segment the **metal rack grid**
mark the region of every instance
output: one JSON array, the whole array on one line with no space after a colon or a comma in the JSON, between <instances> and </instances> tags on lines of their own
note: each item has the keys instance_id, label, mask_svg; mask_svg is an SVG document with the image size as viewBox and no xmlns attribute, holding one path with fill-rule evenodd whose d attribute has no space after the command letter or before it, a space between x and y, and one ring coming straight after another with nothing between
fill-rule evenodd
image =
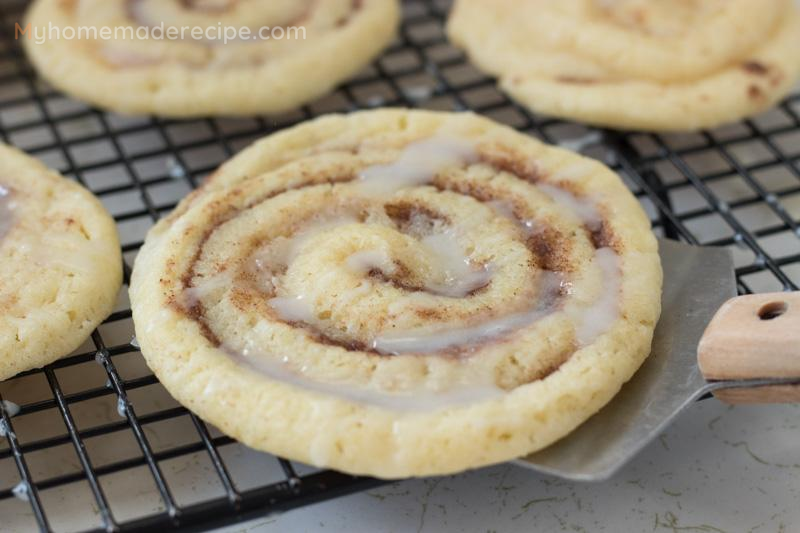
<instances>
[{"instance_id":1,"label":"metal rack grid","mask_svg":"<svg viewBox=\"0 0 800 533\"><path fill-rule=\"evenodd\" d=\"M696 244L727 246L734 251L740 292L797 289L800 277L800 94L794 94L769 113L718 130L678 135L611 132L532 115L496 90L494 82L470 66L463 54L448 44L443 32L449 1L404 1L404 20L398 40L370 68L326 98L284 116L246 119L210 119L182 122L146 117L124 117L94 109L61 95L38 80L13 35L14 23L21 20L27 1L5 0L0 7L0 137L38 157L93 191L114 215L123 241L125 283L146 229L221 162L256 138L326 112L344 111L388 105L479 112L549 142L569 145L606 162L620 173L647 210L657 233ZM198 530L290 509L379 485L380 481L313 469L245 449L173 402L143 364L134 339L130 310L123 292L116 310L77 353L40 370L29 372L0 384L0 398L20 404L0 403L0 420L8 436L0 441L0 530L6 525L54 530L125 531ZM188 469L196 476L188 481L179 476ZM189 457L191 469L174 466ZM194 489L215 483L216 491ZM136 498L147 500L141 505L129 505ZM75 513L87 520L74 522Z\"/></svg>"}]
</instances>

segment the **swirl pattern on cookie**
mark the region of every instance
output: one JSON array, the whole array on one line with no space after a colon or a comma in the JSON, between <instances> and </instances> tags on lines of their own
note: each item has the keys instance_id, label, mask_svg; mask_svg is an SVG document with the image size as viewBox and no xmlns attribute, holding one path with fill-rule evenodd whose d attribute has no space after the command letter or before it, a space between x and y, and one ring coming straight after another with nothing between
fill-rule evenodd
<instances>
[{"instance_id":1,"label":"swirl pattern on cookie","mask_svg":"<svg viewBox=\"0 0 800 533\"><path fill-rule=\"evenodd\" d=\"M727 123L768 109L789 92L800 75L800 12L791 0L569 0L558 2L543 0L457 0L448 21L448 34L454 43L464 49L478 67L498 77L501 88L536 112L617 128L648 130L692 130Z\"/></svg>"},{"instance_id":2,"label":"swirl pattern on cookie","mask_svg":"<svg viewBox=\"0 0 800 533\"><path fill-rule=\"evenodd\" d=\"M397 0L286 0L266 2L262 0L37 0L31 7L26 21L41 32L51 24L62 33L67 28L109 28L108 35L90 33L82 39L25 40L25 45L32 62L52 84L70 94L99 106L127 113L149 113L167 116L234 115L286 112L327 93L339 83L356 74L393 39L400 18Z\"/></svg>"},{"instance_id":3,"label":"swirl pattern on cookie","mask_svg":"<svg viewBox=\"0 0 800 533\"><path fill-rule=\"evenodd\" d=\"M79 185L56 174L34 159L10 147L0 144L0 381L27 370L43 366L75 350L111 311L121 284L121 255L114 222L97 199Z\"/></svg>"},{"instance_id":4,"label":"swirl pattern on cookie","mask_svg":"<svg viewBox=\"0 0 800 533\"><path fill-rule=\"evenodd\" d=\"M659 308L661 275L656 246L646 217L619 179L600 164L545 145L474 115L389 110L327 117L266 138L224 165L202 190L151 231L134 270L131 297L138 338L148 363L176 398L230 434L255 447L316 464L387 477L442 473L507 459L541 447L564 434L610 399L646 356ZM291 437L279 436L277 427L291 427ZM463 430L469 444L456 438Z\"/></svg>"}]
</instances>

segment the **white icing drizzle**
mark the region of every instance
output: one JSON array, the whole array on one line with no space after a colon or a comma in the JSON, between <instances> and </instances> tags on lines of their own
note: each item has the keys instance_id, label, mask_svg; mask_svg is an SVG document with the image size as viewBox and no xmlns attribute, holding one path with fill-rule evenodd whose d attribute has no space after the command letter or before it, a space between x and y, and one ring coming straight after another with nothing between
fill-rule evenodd
<instances>
[{"instance_id":1,"label":"white icing drizzle","mask_svg":"<svg viewBox=\"0 0 800 533\"><path fill-rule=\"evenodd\" d=\"M396 270L396 266L388 253L384 250L364 250L350 255L345 262L348 269L357 274L363 275L376 268L388 275L391 275Z\"/></svg>"},{"instance_id":2,"label":"white icing drizzle","mask_svg":"<svg viewBox=\"0 0 800 533\"><path fill-rule=\"evenodd\" d=\"M253 269L258 273L261 283L268 292L276 292L279 287L279 280L276 274L287 268L297 255L305 242L322 232L327 231L339 226L356 222L355 218L349 215L342 215L334 218L315 221L304 228L291 237L279 237L275 239L255 254L253 260ZM298 295L288 295L271 298L268 303L278 314L282 319L292 322L300 321L310 323L316 319L312 303L303 294Z\"/></svg>"},{"instance_id":3,"label":"white icing drizzle","mask_svg":"<svg viewBox=\"0 0 800 533\"><path fill-rule=\"evenodd\" d=\"M417 102L425 100L431 97L434 92L434 87L421 85L408 87L403 89L403 93L411 100Z\"/></svg>"},{"instance_id":4,"label":"white icing drizzle","mask_svg":"<svg viewBox=\"0 0 800 533\"><path fill-rule=\"evenodd\" d=\"M467 140L442 137L435 137L412 143L405 147L397 160L389 164L375 165L362 171L356 186L359 191L371 196L389 196L399 190L427 183L443 169L452 166L459 166L476 161L478 157L474 144ZM433 234L423 237L422 242L440 268L442 280L427 287L433 293L455 297L462 297L487 284L491 278L487 268L475 269L454 241L454 234L446 232L445 234ZM353 218L340 219L311 225L291 238L282 251L274 252L272 243L267 249L271 255L265 262L261 256L256 259L262 263L259 268L273 272L289 264L303 241L322 231L344 223L356 222ZM269 303L284 320L310 322L314 320L313 308L303 294L270 299ZM394 268L391 259L384 251L367 250L355 253L347 259L346 265L352 270L362 274L376 267L390 276Z\"/></svg>"},{"instance_id":5,"label":"white icing drizzle","mask_svg":"<svg viewBox=\"0 0 800 533\"><path fill-rule=\"evenodd\" d=\"M510 201L506 200L497 199L486 202L486 205L492 209L495 213L501 217L512 221L517 222L517 219L515 214L513 205Z\"/></svg>"},{"instance_id":6,"label":"white icing drizzle","mask_svg":"<svg viewBox=\"0 0 800 533\"><path fill-rule=\"evenodd\" d=\"M378 95L373 95L368 97L366 101L367 106L372 107L379 107L385 104L385 100L382 96Z\"/></svg>"},{"instance_id":7,"label":"white icing drizzle","mask_svg":"<svg viewBox=\"0 0 800 533\"><path fill-rule=\"evenodd\" d=\"M20 481L19 483L12 488L12 494L18 499L25 502L28 502L30 498L29 493L29 487L24 481Z\"/></svg>"},{"instance_id":8,"label":"white icing drizzle","mask_svg":"<svg viewBox=\"0 0 800 533\"><path fill-rule=\"evenodd\" d=\"M462 298L474 291L487 285L491 280L491 270L486 267L474 268L472 262L459 245L453 230L449 229L423 236L420 240L434 268L433 280L425 284L424 289L434 294L456 298ZM385 250L363 250L348 257L345 262L347 268L357 274L364 274L376 268L387 275L391 275L398 269L390 256Z\"/></svg>"},{"instance_id":9,"label":"white icing drizzle","mask_svg":"<svg viewBox=\"0 0 800 533\"><path fill-rule=\"evenodd\" d=\"M442 168L476 160L477 153L473 144L463 140L437 137L409 144L394 163L370 167L362 172L359 188L366 188L370 194L387 195L403 188L426 183ZM528 326L552 312L550 305L539 305L528 310L489 320L472 326L454 327L439 330L393 331L387 335L377 335L372 342L372 348L384 354L430 353L482 342ZM436 294L453 297L464 297L491 280L489 269L475 269L459 246L453 229L445 229L422 237L420 241L438 268L443 281L429 284L424 288ZM589 344L612 326L619 316L618 299L621 285L619 258L613 250L606 248L597 251L593 262L603 272L604 291L593 305L574 316L577 341L581 346ZM601 227L603 218L595 205L557 186L541 183L536 186L559 205L576 215L591 232ZM271 299L269 303L283 319L313 324L317 322L312 303L301 294ZM394 267L387 252L380 250L364 250L351 255L346 262L347 267L357 273L364 273L375 267L390 275ZM533 221L518 221L510 201L496 200L488 204L497 214L516 222L527 236L534 232ZM557 274L548 273L543 282L543 294L557 294L557 289L570 295L574 290L572 284ZM292 239L301 239L311 231L303 231ZM545 296L544 300L553 301L555 296ZM287 264L292 257L284 257Z\"/></svg>"},{"instance_id":10,"label":"white icing drizzle","mask_svg":"<svg viewBox=\"0 0 800 533\"><path fill-rule=\"evenodd\" d=\"M575 323L576 337L579 346L585 346L591 344L597 338L611 328L620 315L619 300L622 286L620 257L612 248L604 247L596 250L593 259L593 264L602 271L603 289L599 298L589 307L576 314L573 318ZM589 201L578 198L567 191L552 185L544 184L539 184L538 188L558 204L576 215L587 227L591 231L601 228L603 223L603 218L596 206ZM574 289L571 284L567 282L566 286L568 294L572 294Z\"/></svg>"},{"instance_id":11,"label":"white icing drizzle","mask_svg":"<svg viewBox=\"0 0 800 533\"><path fill-rule=\"evenodd\" d=\"M34 234L28 230L25 238L15 244L14 252L32 268L47 269L57 268L81 275L90 275L96 271L98 256L107 253L107 243L90 236L88 241L78 231L66 231L59 229L55 231L39 231ZM22 211L23 206L17 198L14 191L0 185L0 239L8 235L16 222L16 211ZM70 192L61 196L59 200L67 204L73 199L80 203L84 200L81 192ZM79 254L73 253L75 248L80 248L83 252ZM20 230L24 225L20 219Z\"/></svg>"},{"instance_id":12,"label":"white icing drizzle","mask_svg":"<svg viewBox=\"0 0 800 533\"><path fill-rule=\"evenodd\" d=\"M20 406L13 402L6 400L2 400L2 406L6 413L9 418L16 416L21 410Z\"/></svg>"},{"instance_id":13,"label":"white icing drizzle","mask_svg":"<svg viewBox=\"0 0 800 533\"><path fill-rule=\"evenodd\" d=\"M533 220L519 220L515 214L513 204L507 200L492 200L486 203L496 214L511 221L521 229L525 235L529 236L533 234L535 230L535 226Z\"/></svg>"},{"instance_id":14,"label":"white icing drizzle","mask_svg":"<svg viewBox=\"0 0 800 533\"><path fill-rule=\"evenodd\" d=\"M485 286L491 281L491 273L489 268L483 267L475 269L459 244L453 230L447 230L442 232L424 236L421 240L422 245L426 247L442 277L441 281L428 284L425 288L436 294L456 298L463 298L475 290Z\"/></svg>"},{"instance_id":15,"label":"white icing drizzle","mask_svg":"<svg viewBox=\"0 0 800 533\"><path fill-rule=\"evenodd\" d=\"M502 397L505 393L490 380L457 385L445 391L434 391L421 387L412 391L389 392L343 382L320 382L306 376L303 369L292 368L291 359L261 352L250 341L238 340L244 347L240 348L227 342L220 347L229 355L275 380L316 392L370 405L405 410L430 410ZM397 331L378 335L370 342L373 349L383 354L434 353L457 347L468 347L500 337L530 326L557 310L560 294L572 294L574 289L571 282L558 273L542 272L538 300L526 309L473 324L432 329ZM444 169L478 161L478 155L473 143L462 139L435 137L409 144L394 162L366 168L352 186L366 195L385 198L404 188L427 184ZM338 216L312 222L290 237L279 237L254 256L252 267L265 276L264 283L279 294L267 302L283 320L319 325L313 302L305 295L287 294L279 290L279 274L289 267L307 240L336 226L358 222L352 216ZM437 271L425 289L442 296L463 297L490 281L491 273L487 268L476 269L459 243L452 228L435 228L416 237ZM619 317L619 298L622 285L620 259L612 248L602 248L596 251L591 267L600 270L604 286L598 298L583 308L569 311L579 347L585 346L610 329ZM571 212L591 231L602 227L603 217L591 200L577 197L559 186L539 183L538 189L567 211ZM389 251L382 249L363 249L345 258L344 267L360 276L376 268L390 276L397 268ZM196 302L223 285L232 283L231 275L221 275L202 280L198 286L187 289L184 298L189 302ZM533 221L517 219L510 201L497 200L488 204L499 215L515 222L527 236L535 231ZM583 172L586 165L582 163L564 172ZM371 283L364 281L355 290L368 291Z\"/></svg>"},{"instance_id":16,"label":"white icing drizzle","mask_svg":"<svg viewBox=\"0 0 800 533\"><path fill-rule=\"evenodd\" d=\"M166 161L166 165L168 172L169 176L174 179L178 179L185 178L187 174L186 168L173 156L169 156Z\"/></svg>"},{"instance_id":17,"label":"white icing drizzle","mask_svg":"<svg viewBox=\"0 0 800 533\"><path fill-rule=\"evenodd\" d=\"M343 225L356 223L357 219L351 215L339 215L334 217L317 219L308 224L290 237L276 237L253 255L253 268L255 272L261 275L262 281L267 288L275 288L277 280L274 274L283 270L290 265L306 242L320 233Z\"/></svg>"},{"instance_id":18,"label":"white icing drizzle","mask_svg":"<svg viewBox=\"0 0 800 533\"><path fill-rule=\"evenodd\" d=\"M611 248L605 247L597 250L593 259L594 264L601 270L604 283L603 290L600 297L589 307L582 310L576 324L576 340L580 346L585 346L590 344L602 334L609 330L619 317L619 299L621 288L621 275L618 255Z\"/></svg>"},{"instance_id":19,"label":"white icing drizzle","mask_svg":"<svg viewBox=\"0 0 800 533\"><path fill-rule=\"evenodd\" d=\"M123 418L126 418L127 410L127 405L125 401L124 401L122 397L118 397L117 404L117 411L119 416Z\"/></svg>"},{"instance_id":20,"label":"white icing drizzle","mask_svg":"<svg viewBox=\"0 0 800 533\"><path fill-rule=\"evenodd\" d=\"M409 331L376 337L372 343L372 348L383 354L396 355L407 353L430 353L486 341L528 326L552 313L561 282L561 275L544 271L540 287L540 298L535 307L525 311L511 314L469 326L436 330L427 330Z\"/></svg>"},{"instance_id":21,"label":"white icing drizzle","mask_svg":"<svg viewBox=\"0 0 800 533\"><path fill-rule=\"evenodd\" d=\"M587 201L578 198L569 192L554 185L541 183L537 185L537 188L551 198L557 204L563 207L568 211L574 214L592 231L600 228L603 222L603 218L595 205Z\"/></svg>"},{"instance_id":22,"label":"white icing drizzle","mask_svg":"<svg viewBox=\"0 0 800 533\"><path fill-rule=\"evenodd\" d=\"M225 272L204 278L200 281L196 281L194 285L183 290L182 296L183 304L186 308L191 309L199 303L206 297L219 289L230 287L233 282L232 275L226 271Z\"/></svg>"},{"instance_id":23,"label":"white icing drizzle","mask_svg":"<svg viewBox=\"0 0 800 533\"><path fill-rule=\"evenodd\" d=\"M6 422L4 419L0 419L0 438L4 438L8 436L14 436L13 432L11 431Z\"/></svg>"},{"instance_id":24,"label":"white icing drizzle","mask_svg":"<svg viewBox=\"0 0 800 533\"><path fill-rule=\"evenodd\" d=\"M297 387L359 403L403 411L428 411L500 398L504 395L504 391L488 380L484 383L459 384L445 391L419 390L400 392L390 392L362 387L357 387L345 382L321 382L304 376L301 368L298 372L290 367L290 360L286 356L281 361L255 350L250 343L241 349L229 346L221 346L223 350L236 360L242 361L272 379Z\"/></svg>"},{"instance_id":25,"label":"white icing drizzle","mask_svg":"<svg viewBox=\"0 0 800 533\"><path fill-rule=\"evenodd\" d=\"M491 279L490 269L483 267L475 269L470 260L458 244L451 229L423 237L420 242L426 249L436 269L435 280L426 284L425 289L434 294L457 298L465 297L471 292L488 284ZM316 318L312 304L304 294L271 298L268 303L282 319L292 322L315 323ZM345 266L355 274L363 275L375 268L387 275L392 275L396 270L396 266L390 255L384 250L371 249L357 252L349 256L345 261ZM296 239L288 239L280 244L278 252L270 251L260 253L256 259L258 267L266 271L272 272L279 267L284 267L290 263L298 246ZM263 283L271 283L273 288L277 288L277 281L274 277ZM297 237L301 239L308 238L312 232L308 231ZM316 226L317 230L326 229L331 225ZM360 285L354 290L363 291L365 285Z\"/></svg>"},{"instance_id":26,"label":"white icing drizzle","mask_svg":"<svg viewBox=\"0 0 800 533\"><path fill-rule=\"evenodd\" d=\"M388 196L399 190L428 183L440 172L447 167L460 166L477 161L478 155L473 143L467 140L445 137L433 137L412 143L405 147L397 161L388 164L369 167L361 172L357 188L367 195Z\"/></svg>"},{"instance_id":27,"label":"white icing drizzle","mask_svg":"<svg viewBox=\"0 0 800 533\"><path fill-rule=\"evenodd\" d=\"M16 202L13 201L10 191L2 185L0 185L0 239L2 239L10 230L14 222L14 216L13 212L16 208Z\"/></svg>"},{"instance_id":28,"label":"white icing drizzle","mask_svg":"<svg viewBox=\"0 0 800 533\"><path fill-rule=\"evenodd\" d=\"M279 297L271 298L268 303L278 314L284 320L291 322L298 322L313 323L316 319L313 305L302 295L291 297Z\"/></svg>"},{"instance_id":29,"label":"white icing drizzle","mask_svg":"<svg viewBox=\"0 0 800 533\"><path fill-rule=\"evenodd\" d=\"M582 178L596 171L597 165L600 163L588 158L584 158L571 162L560 168L552 175L552 180L556 182L563 180L574 180Z\"/></svg>"},{"instance_id":30,"label":"white icing drizzle","mask_svg":"<svg viewBox=\"0 0 800 533\"><path fill-rule=\"evenodd\" d=\"M583 135L575 138L560 140L557 145L569 150L580 153L586 148L590 146L596 145L602 142L603 138L601 133L597 131L591 131Z\"/></svg>"}]
</instances>

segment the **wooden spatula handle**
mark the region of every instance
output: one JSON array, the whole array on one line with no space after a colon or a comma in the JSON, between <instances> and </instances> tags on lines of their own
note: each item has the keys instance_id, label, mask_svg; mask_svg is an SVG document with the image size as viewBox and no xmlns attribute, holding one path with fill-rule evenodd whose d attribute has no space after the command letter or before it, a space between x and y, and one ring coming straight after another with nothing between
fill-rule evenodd
<instances>
[{"instance_id":1,"label":"wooden spatula handle","mask_svg":"<svg viewBox=\"0 0 800 533\"><path fill-rule=\"evenodd\" d=\"M715 315L700 341L698 349L698 364L706 380L741 380L761 378L800 378L800 292L784 292L782 293L758 294L736 297L725 303ZM722 389L715 392L717 398L730 403L763 403L800 402L800 386L783 385L753 388Z\"/></svg>"}]
</instances>

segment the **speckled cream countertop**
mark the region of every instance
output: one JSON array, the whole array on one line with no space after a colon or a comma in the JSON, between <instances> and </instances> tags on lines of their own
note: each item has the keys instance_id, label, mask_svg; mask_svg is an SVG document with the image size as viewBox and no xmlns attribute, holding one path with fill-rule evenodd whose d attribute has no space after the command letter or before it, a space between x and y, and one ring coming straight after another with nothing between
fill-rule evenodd
<instances>
[{"instance_id":1,"label":"speckled cream countertop","mask_svg":"<svg viewBox=\"0 0 800 533\"><path fill-rule=\"evenodd\" d=\"M712 399L695 404L671 427L613 479L596 485L567 482L508 464L450 477L406 481L281 515L227 528L223 532L396 532L529 532L533 531L618 532L654 531L681 532L800 532L800 405L730 407Z\"/></svg>"}]
</instances>

